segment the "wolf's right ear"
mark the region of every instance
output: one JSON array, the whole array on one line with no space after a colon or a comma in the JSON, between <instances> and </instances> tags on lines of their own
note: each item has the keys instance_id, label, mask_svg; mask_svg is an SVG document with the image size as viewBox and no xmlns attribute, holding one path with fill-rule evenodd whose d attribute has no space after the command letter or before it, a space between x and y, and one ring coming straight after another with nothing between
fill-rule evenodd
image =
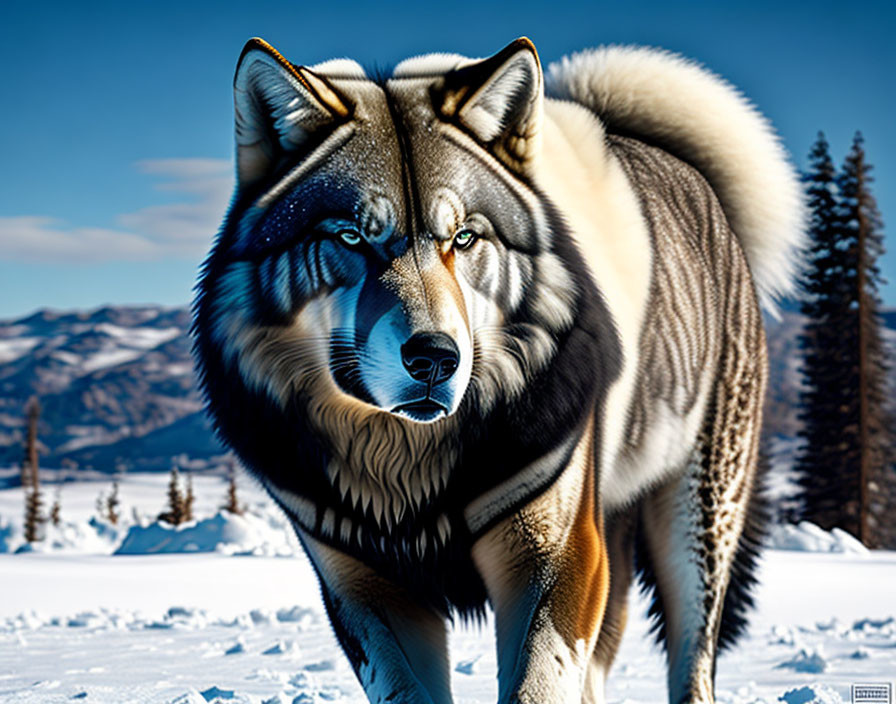
<instances>
[{"instance_id":1,"label":"wolf's right ear","mask_svg":"<svg viewBox=\"0 0 896 704\"><path fill-rule=\"evenodd\" d=\"M254 184L275 168L282 157L301 149L317 131L349 118L351 111L348 102L334 90L326 80L304 67L291 64L272 47L261 39L253 38L245 46L238 63L234 80L234 94L237 182L240 189Z\"/></svg>"},{"instance_id":2,"label":"wolf's right ear","mask_svg":"<svg viewBox=\"0 0 896 704\"><path fill-rule=\"evenodd\" d=\"M535 47L528 38L523 37L516 40L492 57L463 66L446 75L443 83L434 90L434 103L442 116L457 123L479 141L490 148L508 167L526 173L537 154L540 144L543 98L543 78L539 59Z\"/></svg>"}]
</instances>

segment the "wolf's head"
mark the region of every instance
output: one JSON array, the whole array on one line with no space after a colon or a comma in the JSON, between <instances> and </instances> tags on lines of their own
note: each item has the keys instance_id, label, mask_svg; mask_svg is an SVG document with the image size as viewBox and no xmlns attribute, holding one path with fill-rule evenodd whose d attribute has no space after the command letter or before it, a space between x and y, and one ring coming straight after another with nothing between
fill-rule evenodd
<instances>
[{"instance_id":1,"label":"wolf's head","mask_svg":"<svg viewBox=\"0 0 896 704\"><path fill-rule=\"evenodd\" d=\"M556 336L571 325L577 285L552 247L551 214L531 182L538 160L543 91L539 61L530 41L521 38L490 59L472 60L452 55L432 55L404 61L386 79L370 79L358 64L343 59L309 67L293 65L260 39L247 43L235 76L237 187L233 206L199 283L204 332L228 368L284 406L299 398L350 414L383 412L425 424L451 415L474 393L481 408L502 395L515 395L553 353Z\"/></svg>"}]
</instances>

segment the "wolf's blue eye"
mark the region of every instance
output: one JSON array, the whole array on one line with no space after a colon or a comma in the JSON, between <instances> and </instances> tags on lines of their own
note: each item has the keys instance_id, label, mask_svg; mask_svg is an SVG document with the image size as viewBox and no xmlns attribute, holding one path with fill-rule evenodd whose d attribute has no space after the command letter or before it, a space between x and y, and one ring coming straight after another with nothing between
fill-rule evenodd
<instances>
[{"instance_id":1,"label":"wolf's blue eye","mask_svg":"<svg viewBox=\"0 0 896 704\"><path fill-rule=\"evenodd\" d=\"M337 233L341 241L346 245L350 247L354 247L360 243L362 239L360 235L357 231L350 229L343 229Z\"/></svg>"},{"instance_id":2,"label":"wolf's blue eye","mask_svg":"<svg viewBox=\"0 0 896 704\"><path fill-rule=\"evenodd\" d=\"M323 220L317 224L316 229L319 234L329 239L337 240L345 246L349 248L355 248L362 244L364 240L356 223L349 219L337 217L332 217Z\"/></svg>"},{"instance_id":3,"label":"wolf's blue eye","mask_svg":"<svg viewBox=\"0 0 896 704\"><path fill-rule=\"evenodd\" d=\"M476 239L476 233L469 229L461 229L454 235L454 246L462 249L467 247Z\"/></svg>"}]
</instances>

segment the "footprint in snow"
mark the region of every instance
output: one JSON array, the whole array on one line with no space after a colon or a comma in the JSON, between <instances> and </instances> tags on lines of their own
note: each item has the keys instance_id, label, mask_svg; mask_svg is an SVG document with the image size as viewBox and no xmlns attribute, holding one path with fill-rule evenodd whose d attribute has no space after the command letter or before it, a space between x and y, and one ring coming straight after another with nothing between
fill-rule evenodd
<instances>
[{"instance_id":1,"label":"footprint in snow","mask_svg":"<svg viewBox=\"0 0 896 704\"><path fill-rule=\"evenodd\" d=\"M243 643L237 640L237 642L224 651L224 655L231 655L240 654L245 652L245 647Z\"/></svg>"},{"instance_id":2,"label":"footprint in snow","mask_svg":"<svg viewBox=\"0 0 896 704\"><path fill-rule=\"evenodd\" d=\"M311 672L316 672L331 671L335 669L335 666L333 662L329 660L324 660L307 664L306 664L304 669Z\"/></svg>"},{"instance_id":3,"label":"footprint in snow","mask_svg":"<svg viewBox=\"0 0 896 704\"><path fill-rule=\"evenodd\" d=\"M232 690L225 690L216 686L212 686L206 690L199 692L206 702L210 702L218 700L231 700L235 699L235 692Z\"/></svg>"},{"instance_id":4,"label":"footprint in snow","mask_svg":"<svg viewBox=\"0 0 896 704\"><path fill-rule=\"evenodd\" d=\"M288 655L297 656L300 654L298 648L294 642L290 641L279 641L272 646L262 652L263 655Z\"/></svg>"},{"instance_id":5,"label":"footprint in snow","mask_svg":"<svg viewBox=\"0 0 896 704\"><path fill-rule=\"evenodd\" d=\"M788 691L778 699L786 704L843 704L843 700L836 691L823 684L813 683L813 684L793 689Z\"/></svg>"},{"instance_id":6,"label":"footprint in snow","mask_svg":"<svg viewBox=\"0 0 896 704\"><path fill-rule=\"evenodd\" d=\"M817 674L825 672L828 666L828 662L818 650L812 652L802 649L795 657L776 666L779 669L791 669L796 672Z\"/></svg>"},{"instance_id":7,"label":"footprint in snow","mask_svg":"<svg viewBox=\"0 0 896 704\"><path fill-rule=\"evenodd\" d=\"M473 658L460 661L455 667L455 671L462 674L472 675L479 671L478 662L482 655L478 655Z\"/></svg>"},{"instance_id":8,"label":"footprint in snow","mask_svg":"<svg viewBox=\"0 0 896 704\"><path fill-rule=\"evenodd\" d=\"M196 690L191 688L188 692L175 698L175 699L169 701L168 704L206 704L206 699Z\"/></svg>"},{"instance_id":9,"label":"footprint in snow","mask_svg":"<svg viewBox=\"0 0 896 704\"><path fill-rule=\"evenodd\" d=\"M292 699L279 694L267 699L262 700L262 704L291 704Z\"/></svg>"}]
</instances>

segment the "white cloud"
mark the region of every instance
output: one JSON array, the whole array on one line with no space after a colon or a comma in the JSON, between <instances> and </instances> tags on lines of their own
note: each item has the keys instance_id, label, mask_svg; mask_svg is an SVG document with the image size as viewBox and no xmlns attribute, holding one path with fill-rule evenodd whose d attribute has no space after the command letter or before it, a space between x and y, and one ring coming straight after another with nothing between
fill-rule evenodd
<instances>
[{"instance_id":1,"label":"white cloud","mask_svg":"<svg viewBox=\"0 0 896 704\"><path fill-rule=\"evenodd\" d=\"M228 204L233 186L232 165L228 160L198 159L166 159L142 161L135 164L141 172L163 179L155 188L187 196L188 201L145 207L134 212L121 214L115 218L118 228L78 227L48 216L24 216L0 217L0 258L9 261L51 261L81 263L121 260L138 261L172 256L198 259L204 254L219 226Z\"/></svg>"},{"instance_id":2,"label":"white cloud","mask_svg":"<svg viewBox=\"0 0 896 704\"><path fill-rule=\"evenodd\" d=\"M151 206L118 217L117 221L128 230L142 233L170 253L201 256L208 247L212 236L217 230L229 202L233 187L233 170L229 161L209 159L165 159L138 162L138 168L145 173L167 178L156 188L163 190L189 194L195 199L191 202Z\"/></svg>"},{"instance_id":3,"label":"white cloud","mask_svg":"<svg viewBox=\"0 0 896 704\"><path fill-rule=\"evenodd\" d=\"M139 260L158 257L161 253L155 243L133 233L108 229L87 227L68 227L57 219L41 216L17 216L13 217L0 217L0 257L6 261L31 261L88 262L118 260Z\"/></svg>"}]
</instances>

